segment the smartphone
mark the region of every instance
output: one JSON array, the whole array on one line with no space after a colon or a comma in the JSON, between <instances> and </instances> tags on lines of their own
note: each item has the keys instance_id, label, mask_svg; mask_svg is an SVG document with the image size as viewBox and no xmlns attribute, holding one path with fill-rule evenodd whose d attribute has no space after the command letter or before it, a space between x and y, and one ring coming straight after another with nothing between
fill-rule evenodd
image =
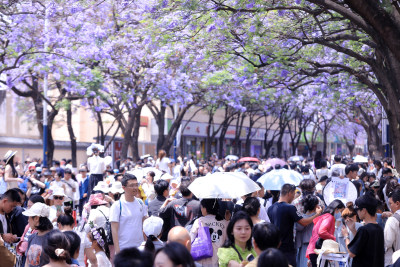
<instances>
[{"instance_id":1,"label":"smartphone","mask_svg":"<svg viewBox=\"0 0 400 267\"><path fill-rule=\"evenodd\" d=\"M256 258L251 254L249 254L246 259L248 262L252 261Z\"/></svg>"}]
</instances>

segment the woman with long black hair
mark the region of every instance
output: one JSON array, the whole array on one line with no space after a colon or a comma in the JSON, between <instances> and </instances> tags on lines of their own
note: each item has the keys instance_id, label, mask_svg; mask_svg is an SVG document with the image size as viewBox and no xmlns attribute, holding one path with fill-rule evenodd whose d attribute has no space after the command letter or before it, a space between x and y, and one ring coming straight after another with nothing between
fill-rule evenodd
<instances>
[{"instance_id":1,"label":"woman with long black hair","mask_svg":"<svg viewBox=\"0 0 400 267\"><path fill-rule=\"evenodd\" d=\"M9 150L5 155L4 158L6 164L4 176L4 180L7 184L7 189L18 188L18 182L22 183L24 180L20 178L18 178L19 174L17 168L15 167L15 163L18 162L17 158L15 157L16 151Z\"/></svg>"}]
</instances>

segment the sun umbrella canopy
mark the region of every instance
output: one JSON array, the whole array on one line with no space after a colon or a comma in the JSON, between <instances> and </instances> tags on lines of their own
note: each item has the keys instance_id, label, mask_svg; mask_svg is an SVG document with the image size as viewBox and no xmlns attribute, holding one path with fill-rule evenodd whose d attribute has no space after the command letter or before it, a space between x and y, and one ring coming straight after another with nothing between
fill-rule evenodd
<instances>
[{"instance_id":1,"label":"sun umbrella canopy","mask_svg":"<svg viewBox=\"0 0 400 267\"><path fill-rule=\"evenodd\" d=\"M273 159L268 159L265 163L266 166L271 167L275 167L277 165L283 166L286 165L286 162L278 158L271 158Z\"/></svg>"},{"instance_id":2,"label":"sun umbrella canopy","mask_svg":"<svg viewBox=\"0 0 400 267\"><path fill-rule=\"evenodd\" d=\"M289 161L297 162L298 161L303 161L304 159L304 157L303 156L299 156L295 155L297 156L291 156L289 159Z\"/></svg>"},{"instance_id":3,"label":"sun umbrella canopy","mask_svg":"<svg viewBox=\"0 0 400 267\"><path fill-rule=\"evenodd\" d=\"M238 162L259 162L259 159L252 157L245 157L241 158Z\"/></svg>"},{"instance_id":4,"label":"sun umbrella canopy","mask_svg":"<svg viewBox=\"0 0 400 267\"><path fill-rule=\"evenodd\" d=\"M267 191L268 190L281 190L282 186L285 184L292 184L296 186L298 186L300 182L301 182L303 178L301 174L295 171L284 169L276 169L278 170L273 170L267 173L260 177L257 181L261 183Z\"/></svg>"},{"instance_id":5,"label":"sun umbrella canopy","mask_svg":"<svg viewBox=\"0 0 400 267\"><path fill-rule=\"evenodd\" d=\"M368 163L368 158L365 157L360 155L356 155L353 161L355 162L353 163Z\"/></svg>"},{"instance_id":6,"label":"sun umbrella canopy","mask_svg":"<svg viewBox=\"0 0 400 267\"><path fill-rule=\"evenodd\" d=\"M239 157L235 155L228 155L224 158L227 160L234 160L235 161L239 159Z\"/></svg>"},{"instance_id":7,"label":"sun umbrella canopy","mask_svg":"<svg viewBox=\"0 0 400 267\"><path fill-rule=\"evenodd\" d=\"M245 174L240 172L214 172L216 173L201 177L200 177L193 181L189 187L189 190L198 198L227 198L231 199L240 197L253 192L260 190L261 188Z\"/></svg>"}]
</instances>

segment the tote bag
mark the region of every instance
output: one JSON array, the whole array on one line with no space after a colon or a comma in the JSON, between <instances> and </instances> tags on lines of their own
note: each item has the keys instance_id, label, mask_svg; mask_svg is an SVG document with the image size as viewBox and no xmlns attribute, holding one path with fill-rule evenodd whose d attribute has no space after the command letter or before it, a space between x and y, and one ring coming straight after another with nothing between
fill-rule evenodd
<instances>
[{"instance_id":1,"label":"tote bag","mask_svg":"<svg viewBox=\"0 0 400 267\"><path fill-rule=\"evenodd\" d=\"M198 230L197 236L193 241L192 243L191 254L194 260L195 261L202 260L200 259L208 258L213 256L213 250L209 227L204 227L200 221L199 224L200 226Z\"/></svg>"}]
</instances>

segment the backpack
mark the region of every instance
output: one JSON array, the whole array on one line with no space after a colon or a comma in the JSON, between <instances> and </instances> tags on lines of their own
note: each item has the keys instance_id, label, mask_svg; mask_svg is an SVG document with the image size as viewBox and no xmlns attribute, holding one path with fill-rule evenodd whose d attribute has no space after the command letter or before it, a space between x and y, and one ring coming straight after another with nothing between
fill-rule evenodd
<instances>
[{"instance_id":1,"label":"backpack","mask_svg":"<svg viewBox=\"0 0 400 267\"><path fill-rule=\"evenodd\" d=\"M106 223L104 229L106 233L106 238L105 242L109 245L113 245L114 244L113 242L113 238L112 233L111 224L109 220L104 213L100 210L99 210L103 215L106 220ZM120 210L121 212L121 209Z\"/></svg>"}]
</instances>

